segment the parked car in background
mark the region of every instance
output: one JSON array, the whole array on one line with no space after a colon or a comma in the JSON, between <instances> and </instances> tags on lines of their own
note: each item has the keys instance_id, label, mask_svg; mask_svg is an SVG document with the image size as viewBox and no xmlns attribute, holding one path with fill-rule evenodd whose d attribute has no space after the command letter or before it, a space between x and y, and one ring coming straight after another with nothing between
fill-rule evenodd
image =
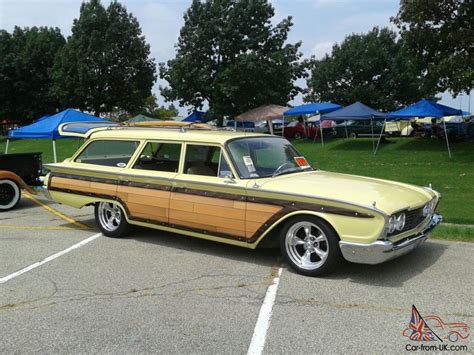
<instances>
[{"instance_id":1,"label":"parked car in background","mask_svg":"<svg viewBox=\"0 0 474 355\"><path fill-rule=\"evenodd\" d=\"M94 206L96 223L103 234L110 237L122 237L129 233L133 225L143 226L248 248L279 246L289 265L301 274L316 276L332 271L343 258L354 263L378 264L412 251L426 240L430 232L443 219L436 213L441 195L429 187L421 187L397 182L316 170L285 138L262 134L202 129L185 128L182 122L156 122L157 125L169 124L168 128L110 127L87 129L81 133L86 142L72 157L60 163L45 165L51 171L45 178L46 194L56 202L75 207ZM60 134L81 136L77 129L78 123L70 123L60 127Z\"/></svg>"},{"instance_id":2,"label":"parked car in background","mask_svg":"<svg viewBox=\"0 0 474 355\"><path fill-rule=\"evenodd\" d=\"M319 127L311 123L307 125L303 122L296 121L292 121L285 126L284 130L284 134L285 138L292 139L313 138L317 135L319 131Z\"/></svg>"},{"instance_id":3,"label":"parked car in background","mask_svg":"<svg viewBox=\"0 0 474 355\"><path fill-rule=\"evenodd\" d=\"M335 137L346 137L346 133L349 138L356 138L360 136L371 136L373 131L374 136L378 136L383 128L383 122L379 121L363 120L364 121L348 120L336 124L333 128L335 133L334 134ZM371 127L373 123L373 128Z\"/></svg>"}]
</instances>

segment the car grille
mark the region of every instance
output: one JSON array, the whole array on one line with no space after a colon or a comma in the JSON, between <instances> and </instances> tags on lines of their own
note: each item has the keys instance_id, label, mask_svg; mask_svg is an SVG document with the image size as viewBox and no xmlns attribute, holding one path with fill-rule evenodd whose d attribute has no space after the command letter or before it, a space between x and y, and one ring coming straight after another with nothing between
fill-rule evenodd
<instances>
[{"instance_id":1,"label":"car grille","mask_svg":"<svg viewBox=\"0 0 474 355\"><path fill-rule=\"evenodd\" d=\"M405 226L401 232L404 232L412 229L419 225L425 218L423 215L423 207L420 208L406 211L405 212L406 219Z\"/></svg>"}]
</instances>

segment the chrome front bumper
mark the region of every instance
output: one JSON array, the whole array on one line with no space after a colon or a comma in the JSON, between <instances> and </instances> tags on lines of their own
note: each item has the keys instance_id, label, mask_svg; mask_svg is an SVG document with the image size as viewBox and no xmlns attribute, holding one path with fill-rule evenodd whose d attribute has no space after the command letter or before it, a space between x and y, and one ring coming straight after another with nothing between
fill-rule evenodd
<instances>
[{"instance_id":1,"label":"chrome front bumper","mask_svg":"<svg viewBox=\"0 0 474 355\"><path fill-rule=\"evenodd\" d=\"M434 214L426 228L416 235L398 242L385 241L379 240L369 244L364 244L340 241L339 243L342 254L345 259L351 262L366 264L379 264L408 253L424 243L429 236L432 229L442 221L442 216L438 214Z\"/></svg>"}]
</instances>

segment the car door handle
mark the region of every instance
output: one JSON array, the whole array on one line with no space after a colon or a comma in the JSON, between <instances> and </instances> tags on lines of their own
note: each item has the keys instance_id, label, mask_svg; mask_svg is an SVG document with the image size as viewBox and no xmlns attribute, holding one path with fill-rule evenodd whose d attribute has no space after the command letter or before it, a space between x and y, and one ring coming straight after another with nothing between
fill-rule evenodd
<instances>
[{"instance_id":1,"label":"car door handle","mask_svg":"<svg viewBox=\"0 0 474 355\"><path fill-rule=\"evenodd\" d=\"M116 164L116 166L121 168L125 168L127 164L122 162L120 162Z\"/></svg>"}]
</instances>

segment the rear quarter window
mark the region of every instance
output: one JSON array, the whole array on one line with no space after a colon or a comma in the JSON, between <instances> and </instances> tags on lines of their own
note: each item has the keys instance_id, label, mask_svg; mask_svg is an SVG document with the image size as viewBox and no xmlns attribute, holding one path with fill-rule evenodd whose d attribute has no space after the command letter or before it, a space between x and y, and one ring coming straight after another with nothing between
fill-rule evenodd
<instances>
[{"instance_id":1,"label":"rear quarter window","mask_svg":"<svg viewBox=\"0 0 474 355\"><path fill-rule=\"evenodd\" d=\"M91 164L96 165L116 167L125 167L128 163L139 145L139 141L98 140L92 142L79 154L75 160L76 163Z\"/></svg>"}]
</instances>

